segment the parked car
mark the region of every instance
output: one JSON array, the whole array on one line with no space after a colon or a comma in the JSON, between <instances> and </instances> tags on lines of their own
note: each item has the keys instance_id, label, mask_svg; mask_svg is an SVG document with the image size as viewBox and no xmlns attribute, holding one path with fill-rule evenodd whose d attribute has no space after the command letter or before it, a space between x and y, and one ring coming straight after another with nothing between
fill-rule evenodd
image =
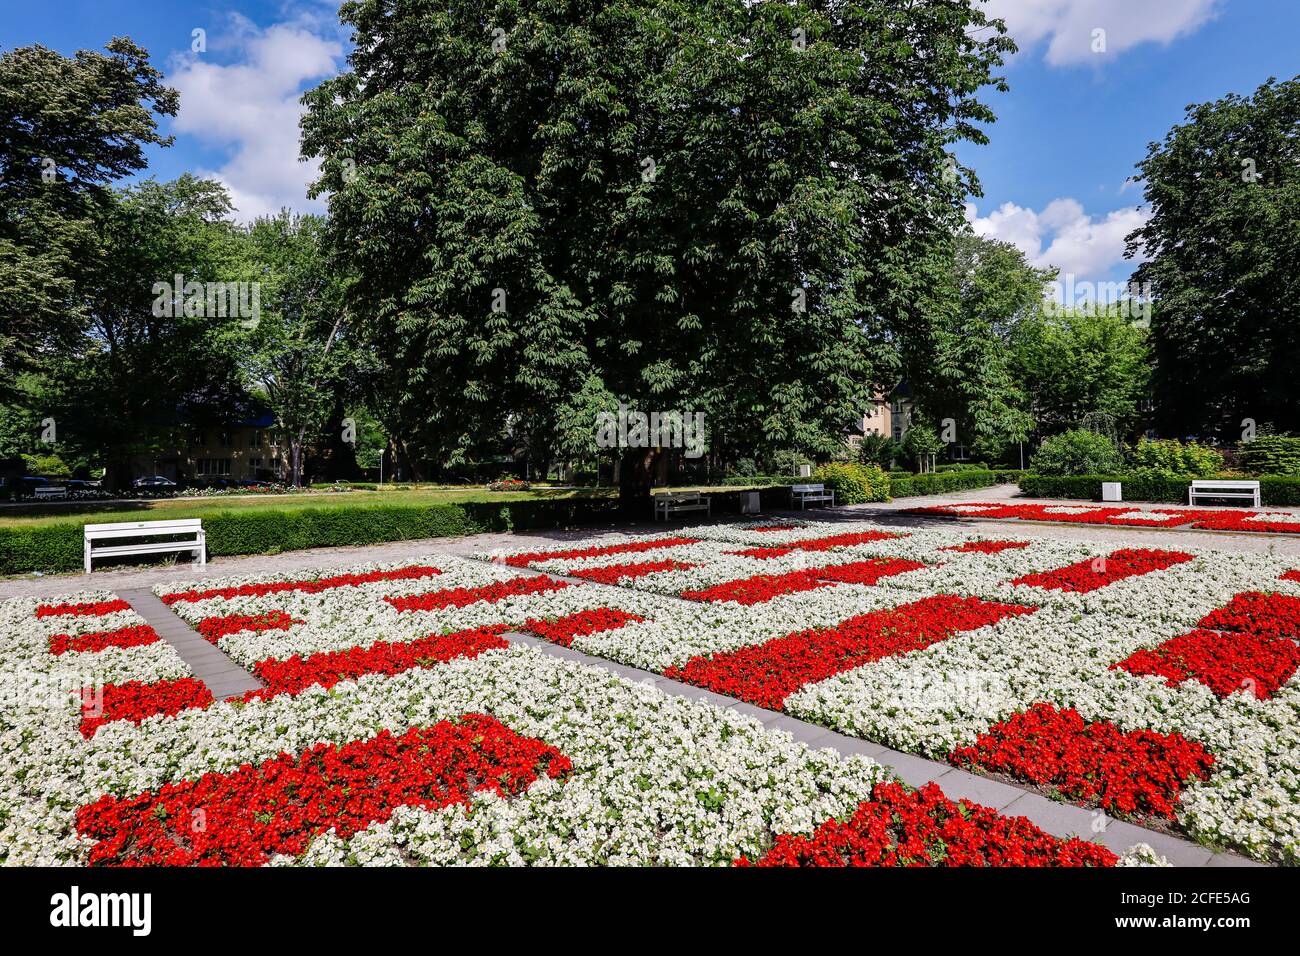
<instances>
[{"instance_id":1,"label":"parked car","mask_svg":"<svg viewBox=\"0 0 1300 956\"><path fill-rule=\"evenodd\" d=\"M133 480L132 487L136 489L158 489L175 488L177 483L161 475L153 475L140 477Z\"/></svg>"},{"instance_id":2,"label":"parked car","mask_svg":"<svg viewBox=\"0 0 1300 956\"><path fill-rule=\"evenodd\" d=\"M71 479L63 483L69 492L78 491L86 491L99 490L102 482L82 479Z\"/></svg>"}]
</instances>

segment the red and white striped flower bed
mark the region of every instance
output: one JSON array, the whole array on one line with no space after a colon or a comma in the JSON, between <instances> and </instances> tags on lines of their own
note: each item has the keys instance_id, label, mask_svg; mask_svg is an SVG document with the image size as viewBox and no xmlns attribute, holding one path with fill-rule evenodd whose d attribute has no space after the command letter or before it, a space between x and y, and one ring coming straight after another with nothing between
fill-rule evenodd
<instances>
[{"instance_id":1,"label":"red and white striped flower bed","mask_svg":"<svg viewBox=\"0 0 1300 956\"><path fill-rule=\"evenodd\" d=\"M1008 503L977 503L955 502L905 509L905 513L937 515L964 518L1041 521L1135 527L1186 528L1198 530L1240 531L1267 533L1300 534L1300 513L1217 508L1212 510L1161 506L1153 509L1136 509L1130 506L1056 505Z\"/></svg>"},{"instance_id":2,"label":"red and white striped flower bed","mask_svg":"<svg viewBox=\"0 0 1300 956\"><path fill-rule=\"evenodd\" d=\"M666 545L655 553L695 567L647 574L601 589L603 604L646 619L572 637L576 649L645 668L893 747L1028 782L1059 798L1105 808L1140 823L1172 823L1196 838L1236 848L1261 859L1300 862L1300 571L1288 558L1247 554L980 537L957 529L909 531L820 548L810 542L868 533L869 524L781 527L718 525L691 530L698 543ZM620 555L610 551L577 558L547 558L536 567L559 575L617 564ZM610 549L612 535L572 545ZM661 610L646 604L648 590L666 596ZM1063 770L1045 774L1050 752ZM973 609L969 627L955 610ZM855 577L864 566L886 570Z\"/></svg>"}]
</instances>

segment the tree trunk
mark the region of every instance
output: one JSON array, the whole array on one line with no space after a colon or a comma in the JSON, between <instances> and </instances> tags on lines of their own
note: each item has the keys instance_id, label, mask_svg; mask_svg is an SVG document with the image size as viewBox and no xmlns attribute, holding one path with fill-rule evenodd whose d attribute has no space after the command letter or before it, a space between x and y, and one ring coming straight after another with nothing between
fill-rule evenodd
<instances>
[{"instance_id":1,"label":"tree trunk","mask_svg":"<svg viewBox=\"0 0 1300 956\"><path fill-rule=\"evenodd\" d=\"M290 453L291 457L290 466L291 470L290 479L291 486L295 488L301 487L302 442L296 438L291 440L290 447Z\"/></svg>"},{"instance_id":2,"label":"tree trunk","mask_svg":"<svg viewBox=\"0 0 1300 956\"><path fill-rule=\"evenodd\" d=\"M623 520L642 520L651 516L651 489L658 457L661 453L654 449L630 448L623 451L619 471L619 509Z\"/></svg>"}]
</instances>

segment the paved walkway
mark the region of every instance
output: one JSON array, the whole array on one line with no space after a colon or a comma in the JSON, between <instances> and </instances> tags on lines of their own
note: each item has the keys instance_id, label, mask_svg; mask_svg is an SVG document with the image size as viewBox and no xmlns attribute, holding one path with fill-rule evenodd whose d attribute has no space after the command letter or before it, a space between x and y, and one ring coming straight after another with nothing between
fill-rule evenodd
<instances>
[{"instance_id":1,"label":"paved walkway","mask_svg":"<svg viewBox=\"0 0 1300 956\"><path fill-rule=\"evenodd\" d=\"M250 691L262 689L264 685L256 678L237 664L216 646L205 639L176 614L150 589L124 589L117 592L162 638L173 646L184 661L217 699L244 694Z\"/></svg>"}]
</instances>

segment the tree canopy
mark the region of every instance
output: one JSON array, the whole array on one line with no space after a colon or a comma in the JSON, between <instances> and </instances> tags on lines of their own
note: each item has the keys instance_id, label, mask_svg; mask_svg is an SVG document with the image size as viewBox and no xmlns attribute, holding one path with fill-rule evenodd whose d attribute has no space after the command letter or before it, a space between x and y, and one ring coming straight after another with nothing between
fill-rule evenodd
<instances>
[{"instance_id":1,"label":"tree canopy","mask_svg":"<svg viewBox=\"0 0 1300 956\"><path fill-rule=\"evenodd\" d=\"M1139 167L1152 216L1130 236L1130 253L1148 257L1135 274L1139 282L1150 283L1156 302L1152 319L1158 423L1167 435L1211 434L1230 439L1239 438L1244 418L1286 429L1300 428L1300 380L1294 373L1300 358L1300 220L1300 78L1278 83L1272 79L1249 96L1229 95L1217 101L1189 106L1183 123L1174 127L1161 142L1153 143Z\"/></svg>"},{"instance_id":2,"label":"tree canopy","mask_svg":"<svg viewBox=\"0 0 1300 956\"><path fill-rule=\"evenodd\" d=\"M157 132L157 117L176 114L177 94L162 84L145 51L126 38L114 38L103 53L83 50L70 59L40 45L0 53L0 189L0 344L0 400L11 399L19 372L31 369L39 352L68 348L86 319L86 301L77 288L86 270L103 260L95 219L108 201L107 185L146 167L144 146L171 142Z\"/></svg>"},{"instance_id":3,"label":"tree canopy","mask_svg":"<svg viewBox=\"0 0 1300 956\"><path fill-rule=\"evenodd\" d=\"M552 428L573 417L569 395L592 407L703 411L712 446L825 448L898 371L891 337L910 322L944 257L935 251L959 222L970 177L945 151L957 139L984 141L978 124L993 117L977 97L1013 44L964 0L905 6L878 0L822 4L747 4L734 0L547 0L532 2L353 0L340 13L356 32L349 70L307 94L303 149L324 162L316 192L329 194L332 254L356 273L349 300L359 332L389 357L388 415L428 452L453 453L511 414ZM655 450L626 453L632 491L646 490Z\"/></svg>"}]
</instances>

